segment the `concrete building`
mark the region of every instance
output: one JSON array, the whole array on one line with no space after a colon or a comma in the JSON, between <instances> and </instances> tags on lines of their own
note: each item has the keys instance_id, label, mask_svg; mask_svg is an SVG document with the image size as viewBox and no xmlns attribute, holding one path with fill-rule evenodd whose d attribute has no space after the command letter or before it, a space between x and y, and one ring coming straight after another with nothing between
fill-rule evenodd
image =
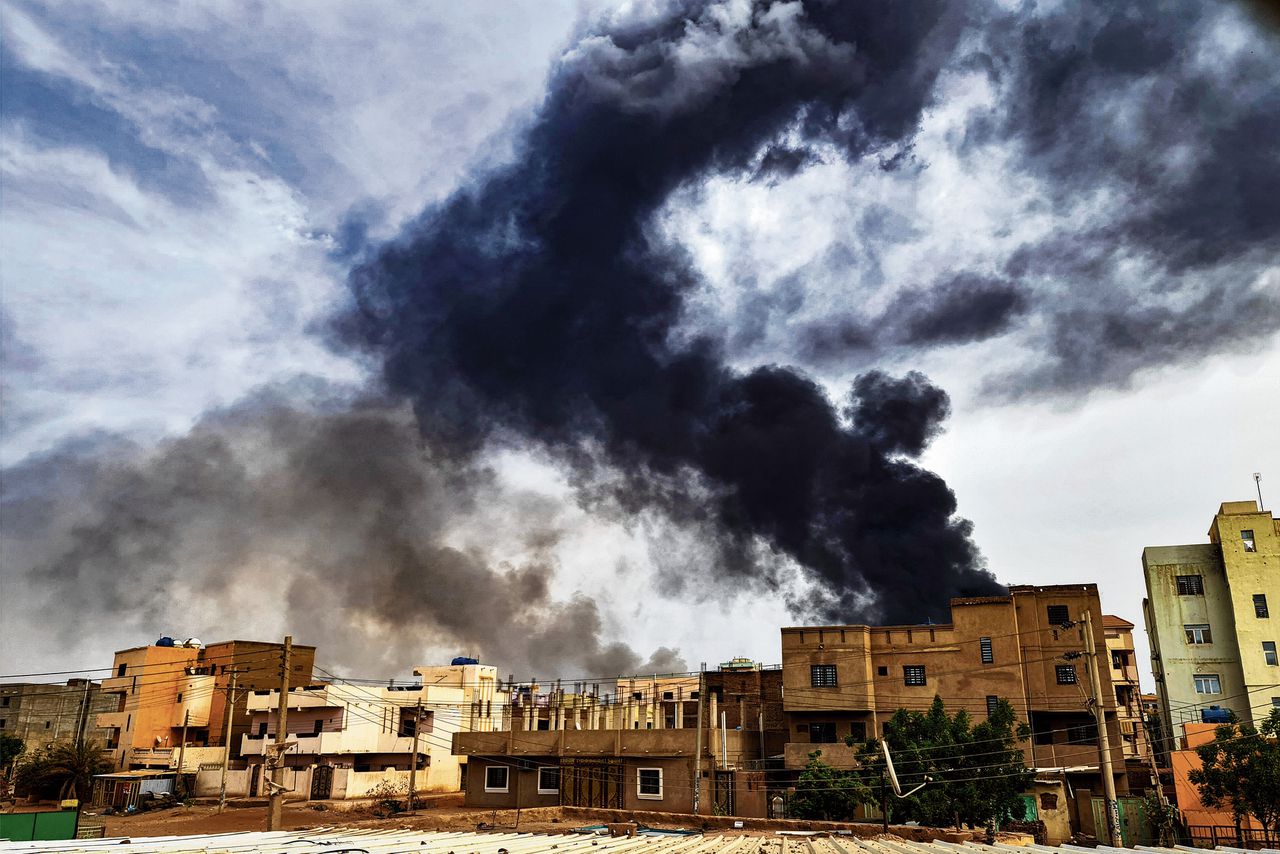
<instances>
[{"instance_id":1,"label":"concrete building","mask_svg":"<svg viewBox=\"0 0 1280 854\"><path fill-rule=\"evenodd\" d=\"M116 652L111 676L103 680L101 692L114 700L109 711L97 715L97 725L108 732L107 747L113 751L118 769L174 768L181 753L186 771L196 761L222 761L222 751L181 751L184 723L188 748L223 747L232 673L236 673L239 688L246 690L237 696L232 731L242 734L249 731L249 719L243 708L247 692L279 684L283 644L233 640L203 646L196 638L179 643L163 637L154 644ZM291 660L291 680L302 683L311 682L315 647L294 645ZM233 733L233 759L239 741Z\"/></svg>"},{"instance_id":2,"label":"concrete building","mask_svg":"<svg viewBox=\"0 0 1280 854\"><path fill-rule=\"evenodd\" d=\"M1147 764L1150 760L1150 752L1132 632L1135 624L1114 615L1103 615L1104 632L1111 670L1111 680L1115 691L1117 711L1125 760L1130 763Z\"/></svg>"},{"instance_id":3,"label":"concrete building","mask_svg":"<svg viewBox=\"0 0 1280 854\"><path fill-rule=\"evenodd\" d=\"M105 745L111 733L96 726L97 714L115 708L115 698L103 694L100 683L85 679L72 679L63 684L9 683L0 685L0 733L21 738L27 750L42 748L57 742L73 741L82 737Z\"/></svg>"},{"instance_id":4,"label":"concrete building","mask_svg":"<svg viewBox=\"0 0 1280 854\"><path fill-rule=\"evenodd\" d=\"M780 792L786 783L766 775L767 756L783 746L781 673L737 658L701 675L621 678L602 693L600 684L542 688L534 683L513 687L507 727L491 733L461 733L454 737L453 752L467 757L466 803L471 806L501 808L561 805L692 813L696 780L703 814L766 816L772 787Z\"/></svg>"},{"instance_id":5,"label":"concrete building","mask_svg":"<svg viewBox=\"0 0 1280 854\"><path fill-rule=\"evenodd\" d=\"M1165 733L1179 733L1183 723L1211 720L1217 712L1231 711L1240 719L1258 722L1280 703L1280 610L1280 532L1280 520L1260 509L1255 501L1224 502L1210 524L1207 544L1145 547L1142 557L1147 593L1143 605L1155 680Z\"/></svg>"},{"instance_id":6,"label":"concrete building","mask_svg":"<svg viewBox=\"0 0 1280 854\"><path fill-rule=\"evenodd\" d=\"M980 719L998 699L1007 700L1033 733L1023 747L1028 765L1038 770L1038 779L1053 777L1079 789L1101 790L1097 726L1086 705L1089 689L1080 616L1089 611L1097 650L1105 651L1104 623L1096 585L1011 586L1008 596L953 599L950 623L884 626L844 625L782 628L783 689L788 731L784 762L788 769L802 769L811 751L821 749L824 761L836 767L854 767L857 747L845 746L845 736L860 740L881 735L885 721L898 709L925 710L937 694L952 712L963 709ZM1128 791L1115 685L1104 658L1100 676L1116 789Z\"/></svg>"},{"instance_id":7,"label":"concrete building","mask_svg":"<svg viewBox=\"0 0 1280 854\"><path fill-rule=\"evenodd\" d=\"M420 792L458 792L467 761L453 754L452 739L457 732L489 732L501 728L508 695L499 691L496 668L473 663L421 667L413 671L421 680L413 684L381 686L323 683L298 686L290 690L286 740L293 745L284 753L285 784L298 798L360 798L381 781L407 786L415 748L418 754L415 788ZM266 751L276 739L280 693L278 689L253 691L247 698L252 730L242 737L241 753L248 763L247 795L267 794L263 780Z\"/></svg>"}]
</instances>

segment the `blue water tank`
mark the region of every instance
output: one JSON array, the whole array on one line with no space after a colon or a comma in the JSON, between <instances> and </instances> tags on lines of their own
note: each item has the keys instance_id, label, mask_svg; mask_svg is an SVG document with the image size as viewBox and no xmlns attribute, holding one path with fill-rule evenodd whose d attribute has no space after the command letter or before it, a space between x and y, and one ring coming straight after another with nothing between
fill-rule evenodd
<instances>
[{"instance_id":1,"label":"blue water tank","mask_svg":"<svg viewBox=\"0 0 1280 854\"><path fill-rule=\"evenodd\" d=\"M1215 706L1209 708L1201 709L1201 717L1203 723L1209 723L1218 724L1231 722L1232 712L1228 709L1224 709Z\"/></svg>"},{"instance_id":2,"label":"blue water tank","mask_svg":"<svg viewBox=\"0 0 1280 854\"><path fill-rule=\"evenodd\" d=\"M162 647L175 647L175 642L173 638L168 636L161 636L156 642L155 646Z\"/></svg>"},{"instance_id":3,"label":"blue water tank","mask_svg":"<svg viewBox=\"0 0 1280 854\"><path fill-rule=\"evenodd\" d=\"M478 659L470 657L460 656L452 658L451 665L455 666L464 665L475 665L479 663Z\"/></svg>"}]
</instances>

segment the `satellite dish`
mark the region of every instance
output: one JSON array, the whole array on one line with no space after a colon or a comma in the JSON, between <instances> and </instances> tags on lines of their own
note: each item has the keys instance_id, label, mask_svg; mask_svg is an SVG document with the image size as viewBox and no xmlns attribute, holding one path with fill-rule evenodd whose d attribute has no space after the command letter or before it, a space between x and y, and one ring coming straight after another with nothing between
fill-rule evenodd
<instances>
[{"instance_id":1,"label":"satellite dish","mask_svg":"<svg viewBox=\"0 0 1280 854\"><path fill-rule=\"evenodd\" d=\"M199 648L203 645L200 639L192 637L194 638L189 638L184 642L183 646L190 648Z\"/></svg>"}]
</instances>

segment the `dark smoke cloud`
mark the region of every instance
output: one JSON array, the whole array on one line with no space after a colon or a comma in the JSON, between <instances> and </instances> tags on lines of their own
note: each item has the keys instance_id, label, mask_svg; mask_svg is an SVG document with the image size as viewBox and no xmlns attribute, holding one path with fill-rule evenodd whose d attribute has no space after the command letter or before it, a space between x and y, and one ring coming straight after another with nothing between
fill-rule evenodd
<instances>
[{"instance_id":1,"label":"dark smoke cloud","mask_svg":"<svg viewBox=\"0 0 1280 854\"><path fill-rule=\"evenodd\" d=\"M346 337L384 355L387 385L411 398L428 439L465 456L497 434L516 433L580 460L583 446L596 447L649 502L670 503L670 495L640 485L649 478L685 476L707 491L725 554L745 555L758 539L794 558L821 585L823 618L879 617L905 621L944 616L949 594L992 592L999 587L982 567L944 482L905 459L919 454L946 410L945 396L917 374L901 381L871 373L854 383L848 424L813 380L781 366L734 372L708 340L673 345L671 337L697 278L684 251L656 239L648 227L654 213L680 185L717 171L749 174L782 135L835 147L849 158L884 152L889 159L910 141L936 74L954 47L965 16L961 3L822 4L689 5L660 20L580 38L553 75L544 105L526 134L514 165L486 176L426 214L411 232L351 277L359 309L344 320ZM720 572L740 582L753 568L720 561Z\"/></svg>"},{"instance_id":2,"label":"dark smoke cloud","mask_svg":"<svg viewBox=\"0 0 1280 854\"><path fill-rule=\"evenodd\" d=\"M55 621L39 628L54 641L73 645L82 624L113 624L125 646L171 632L222 638L246 631L258 636L269 621L320 647L322 659L364 673L394 673L456 653L471 653L523 675L609 675L686 669L676 652L661 647L647 661L622 642L610 641L596 603L580 596L558 601L549 592L559 531L546 499L504 493L481 467L460 468L437 456L422 440L408 408L376 400L317 406L292 403L282 394L264 393L205 417L189 434L147 452L107 435L73 444L6 470L0 500L6 572L26 566L25 574L7 579L6 622L12 627L51 607L77 615L76 621ZM478 503L501 502L510 525L526 540L521 559L505 565L475 546L453 545Z\"/></svg>"}]
</instances>

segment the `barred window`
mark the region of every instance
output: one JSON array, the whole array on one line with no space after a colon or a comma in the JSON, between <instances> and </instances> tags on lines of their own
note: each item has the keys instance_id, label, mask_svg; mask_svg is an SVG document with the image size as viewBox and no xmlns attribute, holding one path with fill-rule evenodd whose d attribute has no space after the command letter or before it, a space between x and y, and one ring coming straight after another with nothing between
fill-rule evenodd
<instances>
[{"instance_id":1,"label":"barred window","mask_svg":"<svg viewBox=\"0 0 1280 854\"><path fill-rule=\"evenodd\" d=\"M993 715L998 708L999 700L998 696L994 695L987 695L986 698L987 712L988 716Z\"/></svg>"},{"instance_id":2,"label":"barred window","mask_svg":"<svg viewBox=\"0 0 1280 854\"><path fill-rule=\"evenodd\" d=\"M814 687L837 687L837 672L836 665L832 664L820 664L818 665L811 665L811 685Z\"/></svg>"},{"instance_id":3,"label":"barred window","mask_svg":"<svg viewBox=\"0 0 1280 854\"><path fill-rule=\"evenodd\" d=\"M1177 595L1191 595L1200 596L1204 595L1203 577L1200 575L1185 575L1176 577Z\"/></svg>"},{"instance_id":4,"label":"barred window","mask_svg":"<svg viewBox=\"0 0 1280 854\"><path fill-rule=\"evenodd\" d=\"M907 665L903 667L904 677L904 684L908 686L923 686L927 684L926 675L926 669L924 665Z\"/></svg>"},{"instance_id":5,"label":"barred window","mask_svg":"<svg viewBox=\"0 0 1280 854\"><path fill-rule=\"evenodd\" d=\"M1252 598L1255 611L1256 618L1269 618L1269 611L1266 596L1265 594L1254 594Z\"/></svg>"},{"instance_id":6,"label":"barred window","mask_svg":"<svg viewBox=\"0 0 1280 854\"><path fill-rule=\"evenodd\" d=\"M1078 680L1075 666L1071 664L1056 665L1056 680L1058 684L1077 684Z\"/></svg>"},{"instance_id":7,"label":"barred window","mask_svg":"<svg viewBox=\"0 0 1280 854\"><path fill-rule=\"evenodd\" d=\"M980 650L982 663L989 664L994 662L992 642L991 637L980 637Z\"/></svg>"},{"instance_id":8,"label":"barred window","mask_svg":"<svg viewBox=\"0 0 1280 854\"><path fill-rule=\"evenodd\" d=\"M1065 605L1051 605L1047 607L1047 615L1048 621L1051 625L1062 626L1071 622L1069 607Z\"/></svg>"}]
</instances>

